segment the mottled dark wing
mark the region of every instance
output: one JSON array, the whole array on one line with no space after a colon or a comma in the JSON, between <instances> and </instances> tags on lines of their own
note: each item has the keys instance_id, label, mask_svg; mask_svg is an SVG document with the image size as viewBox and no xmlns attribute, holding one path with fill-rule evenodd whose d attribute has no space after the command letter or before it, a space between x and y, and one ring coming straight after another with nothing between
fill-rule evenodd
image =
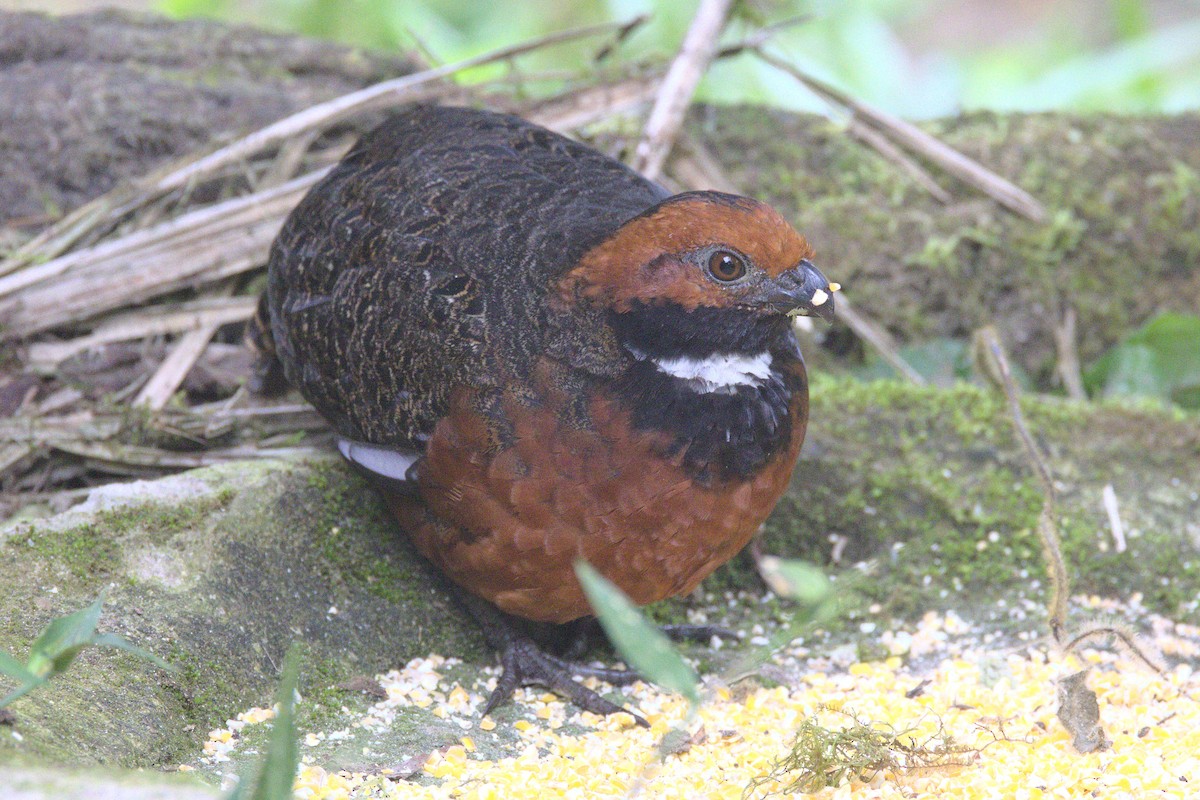
<instances>
[{"instance_id":1,"label":"mottled dark wing","mask_svg":"<svg viewBox=\"0 0 1200 800\"><path fill-rule=\"evenodd\" d=\"M667 196L665 191L596 151L513 117L455 108L413 107L366 135L339 166L310 192L288 219L271 252L268 291L272 334L286 376L344 438L420 452L457 385L489 386L525 369L540 347L548 283L622 223Z\"/></svg>"},{"instance_id":2,"label":"mottled dark wing","mask_svg":"<svg viewBox=\"0 0 1200 800\"><path fill-rule=\"evenodd\" d=\"M379 227L343 207L336 216L308 215L277 242L271 261L288 260L288 267L272 273L269 292L276 351L288 379L344 437L417 448L430 431L446 401L450 382L477 353L482 341L482 320L465 294L473 287L436 243L414 235ZM313 243L332 241L335 230L348 238L326 256ZM453 307L463 298L462 309Z\"/></svg>"}]
</instances>

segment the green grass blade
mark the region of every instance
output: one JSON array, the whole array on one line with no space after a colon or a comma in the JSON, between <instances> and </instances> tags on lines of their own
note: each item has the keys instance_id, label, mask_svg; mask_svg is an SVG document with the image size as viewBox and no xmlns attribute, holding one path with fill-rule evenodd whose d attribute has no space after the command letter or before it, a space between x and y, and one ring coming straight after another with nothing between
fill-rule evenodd
<instances>
[{"instance_id":1,"label":"green grass blade","mask_svg":"<svg viewBox=\"0 0 1200 800\"><path fill-rule=\"evenodd\" d=\"M25 665L21 663L4 651L0 651L0 672L9 677L22 683L31 683L39 680L38 676L31 672Z\"/></svg>"},{"instance_id":2,"label":"green grass blade","mask_svg":"<svg viewBox=\"0 0 1200 800\"><path fill-rule=\"evenodd\" d=\"M35 676L33 680L24 684L11 692L0 701L0 709L22 697L29 692L46 682L45 679L39 678Z\"/></svg>"},{"instance_id":3,"label":"green grass blade","mask_svg":"<svg viewBox=\"0 0 1200 800\"><path fill-rule=\"evenodd\" d=\"M266 754L256 775L254 770L247 770L226 800L292 800L294 782L299 763L299 753L294 720L295 693L299 668L299 656L297 648L293 646L286 657L276 700L278 708Z\"/></svg>"},{"instance_id":4,"label":"green grass blade","mask_svg":"<svg viewBox=\"0 0 1200 800\"><path fill-rule=\"evenodd\" d=\"M81 650L92 642L101 613L104 597L103 593L94 603L86 608L52 621L33 644L28 665L29 671L42 678L49 678L67 669Z\"/></svg>"},{"instance_id":5,"label":"green grass blade","mask_svg":"<svg viewBox=\"0 0 1200 800\"><path fill-rule=\"evenodd\" d=\"M575 570L587 597L608 637L623 659L647 679L684 696L694 708L699 704L699 681L695 672L666 638L619 589L584 561L575 561Z\"/></svg>"},{"instance_id":6,"label":"green grass blade","mask_svg":"<svg viewBox=\"0 0 1200 800\"><path fill-rule=\"evenodd\" d=\"M806 605L815 606L827 600L832 594L833 586L822 570L804 561L780 558L773 556L763 556L758 563L760 572L771 589L781 597L795 600Z\"/></svg>"},{"instance_id":7,"label":"green grass blade","mask_svg":"<svg viewBox=\"0 0 1200 800\"><path fill-rule=\"evenodd\" d=\"M176 668L159 657L144 649L129 642L118 634L107 633L94 635L90 643L96 646L112 647L126 651L168 672L175 672Z\"/></svg>"}]
</instances>

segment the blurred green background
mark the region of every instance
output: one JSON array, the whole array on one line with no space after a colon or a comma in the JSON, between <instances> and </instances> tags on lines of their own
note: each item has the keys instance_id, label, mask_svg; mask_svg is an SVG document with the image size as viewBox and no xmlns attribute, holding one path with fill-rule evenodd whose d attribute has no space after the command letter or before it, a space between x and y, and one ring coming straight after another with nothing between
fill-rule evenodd
<instances>
[{"instance_id":1,"label":"blurred green background","mask_svg":"<svg viewBox=\"0 0 1200 800\"><path fill-rule=\"evenodd\" d=\"M918 119L953 114L963 110L1169 112L1200 108L1200 0L741 0L726 39L735 40L756 24L803 17L806 21L777 35L772 48L807 71L892 112ZM162 12L179 18L209 17L386 50L424 49L435 61L450 62L570 26L649 15L650 19L627 44L624 55L669 54L675 51L699 0L529 0L509 2L470 0L0 0L0 9L69 13L109 6ZM748 56L717 63L701 89L702 99L720 102L755 102L802 110L821 110L820 103L788 79ZM527 57L528 69L582 66L588 50L568 47Z\"/></svg>"},{"instance_id":2,"label":"blurred green background","mask_svg":"<svg viewBox=\"0 0 1200 800\"><path fill-rule=\"evenodd\" d=\"M886 109L911 118L925 118L982 108L999 110L1174 111L1200 107L1200 4L1194 0L793 0L770 2L743 2L726 38L736 39L756 20L772 22L803 15L808 21L779 35L773 46L808 71ZM628 55L675 50L697 5L696 0L534 0L527 2L480 2L476 0L160 0L156 8L178 17L210 16L384 49L411 49L418 40L438 61L450 62L564 27L649 14L652 19L628 42ZM763 102L794 109L819 110L820 104L786 77L746 56L716 65L701 89L703 99L721 102ZM570 47L529 59L532 69L569 66ZM579 59L585 58L585 48L573 48Z\"/></svg>"}]
</instances>

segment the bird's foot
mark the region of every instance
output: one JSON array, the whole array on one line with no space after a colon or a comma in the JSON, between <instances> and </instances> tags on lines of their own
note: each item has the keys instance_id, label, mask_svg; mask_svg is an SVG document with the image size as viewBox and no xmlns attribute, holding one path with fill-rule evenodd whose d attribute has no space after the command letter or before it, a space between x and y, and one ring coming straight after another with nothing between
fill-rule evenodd
<instances>
[{"instance_id":1,"label":"bird's foot","mask_svg":"<svg viewBox=\"0 0 1200 800\"><path fill-rule=\"evenodd\" d=\"M581 665L575 661L586 648L588 628L584 626L574 637L566 658L547 654L532 640L523 636L510 636L500 653L503 672L485 708L485 715L506 702L518 687L529 685L542 685L563 696L582 709L603 715L624 711L631 714L639 725L646 726L647 722L639 715L618 706L576 681L575 677L593 677L616 686L629 685L642 677L634 670ZM664 634L674 641L708 642L713 637L737 639L736 632L725 627L713 625L673 624L660 627Z\"/></svg>"},{"instance_id":2,"label":"bird's foot","mask_svg":"<svg viewBox=\"0 0 1200 800\"><path fill-rule=\"evenodd\" d=\"M663 634L673 641L680 642L692 642L707 643L714 637L737 640L738 636L736 631L722 626L702 624L670 624L659 627Z\"/></svg>"},{"instance_id":3,"label":"bird's foot","mask_svg":"<svg viewBox=\"0 0 1200 800\"><path fill-rule=\"evenodd\" d=\"M576 676L585 678L593 677L615 685L627 685L641 678L633 670L588 666L561 659L544 652L529 637L512 637L500 654L502 673L484 709L485 716L509 700L517 688L529 685L542 685L563 696L580 708L601 715L623 712L630 713L638 725L649 728L648 722L641 716L613 703L575 680Z\"/></svg>"},{"instance_id":4,"label":"bird's foot","mask_svg":"<svg viewBox=\"0 0 1200 800\"><path fill-rule=\"evenodd\" d=\"M502 672L484 710L485 716L509 701L517 688L530 685L539 685L551 689L584 710L603 715L625 711L631 714L639 725L649 726L644 718L619 706L578 682L575 678L595 678L617 686L627 685L641 679L639 675L631 670L583 665L571 659L551 655L541 648L522 628L521 622L501 612L489 603L466 592L457 592L456 597L478 623L487 641L499 654Z\"/></svg>"}]
</instances>

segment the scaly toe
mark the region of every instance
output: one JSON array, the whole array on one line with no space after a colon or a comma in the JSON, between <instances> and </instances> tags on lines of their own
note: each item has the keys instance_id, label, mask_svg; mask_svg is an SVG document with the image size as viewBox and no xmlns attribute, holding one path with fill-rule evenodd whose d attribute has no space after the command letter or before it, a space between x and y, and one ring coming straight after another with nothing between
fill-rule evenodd
<instances>
[{"instance_id":1,"label":"scaly toe","mask_svg":"<svg viewBox=\"0 0 1200 800\"><path fill-rule=\"evenodd\" d=\"M544 653L529 639L519 639L512 642L501 654L502 674L484 709L485 716L510 700L515 690L521 686L532 685L544 686L561 695L583 710L602 715L624 712L630 713L640 726L649 727L648 722L639 715L613 703L575 680L574 676L595 677L617 685L628 684L639 679L636 673L626 670L593 667L571 663Z\"/></svg>"}]
</instances>

